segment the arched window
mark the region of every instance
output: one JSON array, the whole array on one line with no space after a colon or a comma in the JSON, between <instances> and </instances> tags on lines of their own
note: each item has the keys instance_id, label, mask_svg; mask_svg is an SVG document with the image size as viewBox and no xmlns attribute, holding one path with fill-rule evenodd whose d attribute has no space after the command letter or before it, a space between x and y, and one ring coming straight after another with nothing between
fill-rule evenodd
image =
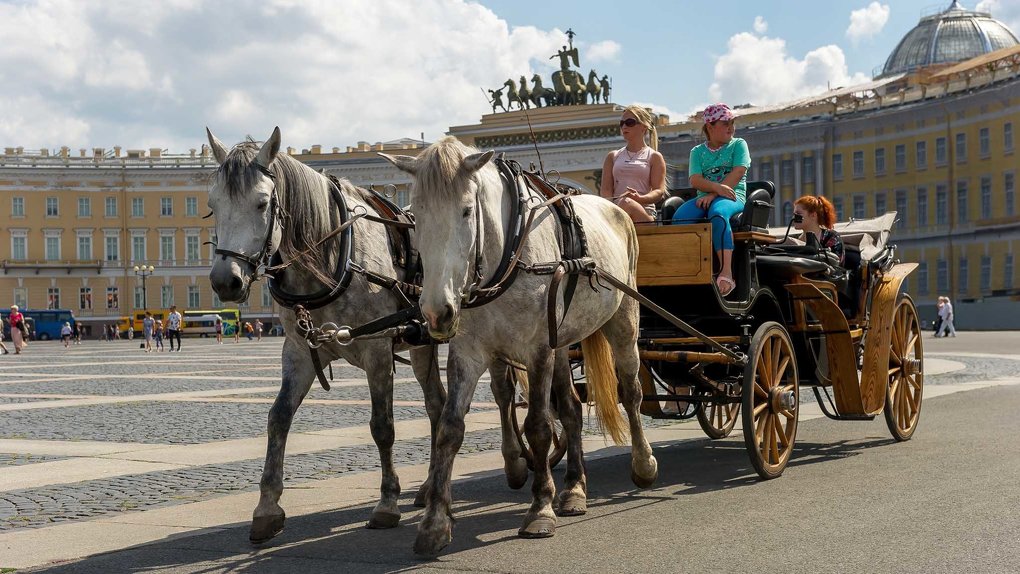
<instances>
[{"instance_id":1,"label":"arched window","mask_svg":"<svg viewBox=\"0 0 1020 574\"><path fill-rule=\"evenodd\" d=\"M793 216L793 206L792 202L788 201L783 204L783 223L788 224Z\"/></svg>"}]
</instances>

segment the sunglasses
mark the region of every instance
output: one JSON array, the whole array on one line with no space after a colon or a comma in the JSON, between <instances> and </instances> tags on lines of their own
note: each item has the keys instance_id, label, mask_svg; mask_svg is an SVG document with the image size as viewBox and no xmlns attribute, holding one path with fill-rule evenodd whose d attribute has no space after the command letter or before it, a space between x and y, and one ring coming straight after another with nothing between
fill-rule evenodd
<instances>
[{"instance_id":1,"label":"sunglasses","mask_svg":"<svg viewBox=\"0 0 1020 574\"><path fill-rule=\"evenodd\" d=\"M620 120L619 124L621 128L625 126L628 127L633 127L639 124L637 120L633 118L629 118L622 120Z\"/></svg>"}]
</instances>

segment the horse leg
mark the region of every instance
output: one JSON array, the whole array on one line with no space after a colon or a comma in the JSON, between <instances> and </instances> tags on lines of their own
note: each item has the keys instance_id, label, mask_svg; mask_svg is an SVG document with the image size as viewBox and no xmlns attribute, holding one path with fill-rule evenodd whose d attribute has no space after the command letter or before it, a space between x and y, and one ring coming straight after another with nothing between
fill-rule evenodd
<instances>
[{"instance_id":1,"label":"horse leg","mask_svg":"<svg viewBox=\"0 0 1020 574\"><path fill-rule=\"evenodd\" d=\"M620 383L621 393L621 401L626 411L629 423L632 447L632 480L638 487L645 488L651 485L658 476L657 462L645 437L639 411L642 398L642 392L638 378L640 362L637 344L639 310L637 301L629 297L623 297L620 306L616 312L601 329L613 351L617 379Z\"/></svg>"},{"instance_id":2,"label":"horse leg","mask_svg":"<svg viewBox=\"0 0 1020 574\"><path fill-rule=\"evenodd\" d=\"M452 511L451 482L454 459L463 441L465 430L465 420L478 380L488 365L488 361L458 353L455 343L451 346L447 369L449 392L439 422L436 435L436 445L430 469L429 480L431 487L428 493L426 507L413 548L415 554L426 557L434 557L452 541Z\"/></svg>"},{"instance_id":3,"label":"horse leg","mask_svg":"<svg viewBox=\"0 0 1020 574\"><path fill-rule=\"evenodd\" d=\"M430 420L430 460L429 479L423 482L416 494L414 501L414 507L425 507L427 495L431 485L432 467L435 457L437 427L447 396L446 390L441 381L436 345L422 346L410 349L410 356L415 376L423 390L426 410Z\"/></svg>"},{"instance_id":4,"label":"horse leg","mask_svg":"<svg viewBox=\"0 0 1020 574\"><path fill-rule=\"evenodd\" d=\"M309 390L315 375L311 366L311 361L298 354L304 351L301 345L295 344L288 338L285 343L282 360L283 374L281 388L269 413L267 453L260 485L260 500L254 512L249 537L252 543L262 543L274 537L283 530L286 515L279 502L283 489L283 468L286 443L294 414Z\"/></svg>"},{"instance_id":5,"label":"horse leg","mask_svg":"<svg viewBox=\"0 0 1020 574\"><path fill-rule=\"evenodd\" d=\"M556 394L558 415L563 425L567 446L567 468L563 488L557 499L556 513L560 516L574 516L586 514L586 472L584 466L581 432L582 428L582 411L580 401L573 389L573 383L566 348L556 352L553 379L553 390Z\"/></svg>"},{"instance_id":6,"label":"horse leg","mask_svg":"<svg viewBox=\"0 0 1020 574\"><path fill-rule=\"evenodd\" d=\"M393 464L392 449L395 438L393 415L393 374L392 351L390 344L384 343L365 347L360 361L366 372L371 398L371 409L370 428L373 439L379 451L382 479L380 489L380 499L373 511L366 526L371 529L393 528L398 525L401 514L397 501L400 493L400 483Z\"/></svg>"},{"instance_id":7,"label":"horse leg","mask_svg":"<svg viewBox=\"0 0 1020 574\"><path fill-rule=\"evenodd\" d=\"M552 438L553 427L550 414L550 396L554 367L554 352L550 349L542 349L536 352L529 369L529 408L524 424L524 430L533 454L533 467L534 471L532 488L533 502L517 535L524 538L545 538L555 535L556 517L552 504L555 493L555 489L548 458L548 454Z\"/></svg>"},{"instance_id":8,"label":"horse leg","mask_svg":"<svg viewBox=\"0 0 1020 574\"><path fill-rule=\"evenodd\" d=\"M527 462L522 456L522 447L512 427L511 416L514 406L515 389L513 381L507 374L510 367L499 361L493 361L489 368L491 382L490 387L499 409L501 424L502 445L501 450L504 460L504 468L508 485L512 489L516 490L522 488L528 479L528 472Z\"/></svg>"}]
</instances>

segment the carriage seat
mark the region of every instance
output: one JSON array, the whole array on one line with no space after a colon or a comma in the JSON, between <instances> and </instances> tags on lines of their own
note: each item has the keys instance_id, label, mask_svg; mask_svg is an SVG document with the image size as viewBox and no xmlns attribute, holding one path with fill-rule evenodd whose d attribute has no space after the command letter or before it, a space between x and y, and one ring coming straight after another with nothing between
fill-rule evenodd
<instances>
[{"instance_id":1,"label":"carriage seat","mask_svg":"<svg viewBox=\"0 0 1020 574\"><path fill-rule=\"evenodd\" d=\"M746 184L746 197L744 209L731 218L731 226L734 232L743 231L764 231L768 224L773 207L773 201L775 194L775 184L770 181L753 181ZM658 207L659 221L667 224L672 221L673 213L687 200L693 199L697 194L697 189L689 188L676 188L668 190L667 197Z\"/></svg>"}]
</instances>

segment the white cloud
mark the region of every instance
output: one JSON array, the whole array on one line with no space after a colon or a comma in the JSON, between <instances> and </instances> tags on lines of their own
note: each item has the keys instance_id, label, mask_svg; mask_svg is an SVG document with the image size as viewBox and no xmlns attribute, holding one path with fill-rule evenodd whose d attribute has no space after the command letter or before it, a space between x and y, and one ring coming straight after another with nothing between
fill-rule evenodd
<instances>
[{"instance_id":1,"label":"white cloud","mask_svg":"<svg viewBox=\"0 0 1020 574\"><path fill-rule=\"evenodd\" d=\"M877 1L873 1L866 7L861 9L853 10L850 15L850 24L845 33L852 42L856 43L863 39L869 38L874 36L880 32L888 21L890 10L889 6L881 4Z\"/></svg>"},{"instance_id":2,"label":"white cloud","mask_svg":"<svg viewBox=\"0 0 1020 574\"><path fill-rule=\"evenodd\" d=\"M1020 34L1020 2L1013 0L982 0L975 5L975 10L981 12L990 12L993 17L1005 24L1011 29L1014 34Z\"/></svg>"},{"instance_id":3,"label":"white cloud","mask_svg":"<svg viewBox=\"0 0 1020 574\"><path fill-rule=\"evenodd\" d=\"M207 124L225 143L237 142L249 134L262 140L279 124L286 145L300 148L315 144L344 146L360 140L379 141L425 133L426 139L435 140L450 126L475 122L490 109L478 87L497 88L507 79L540 72L546 80L559 61L549 59L566 41L564 31L510 26L487 8L464 0L349 0L344 2L281 0L181 0L131 3L49 0L0 2L0 117L0 145L31 148L92 147L168 148L179 153L202 144ZM586 62L615 60L621 51L619 44L594 38L589 45L580 44Z\"/></svg>"},{"instance_id":4,"label":"white cloud","mask_svg":"<svg viewBox=\"0 0 1020 574\"><path fill-rule=\"evenodd\" d=\"M671 122L675 123L675 122L680 121L686 118L688 114L686 114L672 110L665 106L659 104L643 102L635 102L631 105L635 105L650 109L656 114L669 116Z\"/></svg>"},{"instance_id":5,"label":"white cloud","mask_svg":"<svg viewBox=\"0 0 1020 574\"><path fill-rule=\"evenodd\" d=\"M732 106L744 104L765 105L779 103L823 92L827 89L869 81L869 77L860 73L851 75L848 71L843 51L835 45L822 46L807 53L802 60L787 53L786 42L782 39L756 35L745 32L736 34L729 39L726 53L718 58L714 70L714 79L709 89L709 99L713 102L724 101Z\"/></svg>"},{"instance_id":6,"label":"white cloud","mask_svg":"<svg viewBox=\"0 0 1020 574\"><path fill-rule=\"evenodd\" d=\"M766 33L768 28L768 24L766 20L761 16L756 16L754 20L753 29L757 34L762 34Z\"/></svg>"}]
</instances>

